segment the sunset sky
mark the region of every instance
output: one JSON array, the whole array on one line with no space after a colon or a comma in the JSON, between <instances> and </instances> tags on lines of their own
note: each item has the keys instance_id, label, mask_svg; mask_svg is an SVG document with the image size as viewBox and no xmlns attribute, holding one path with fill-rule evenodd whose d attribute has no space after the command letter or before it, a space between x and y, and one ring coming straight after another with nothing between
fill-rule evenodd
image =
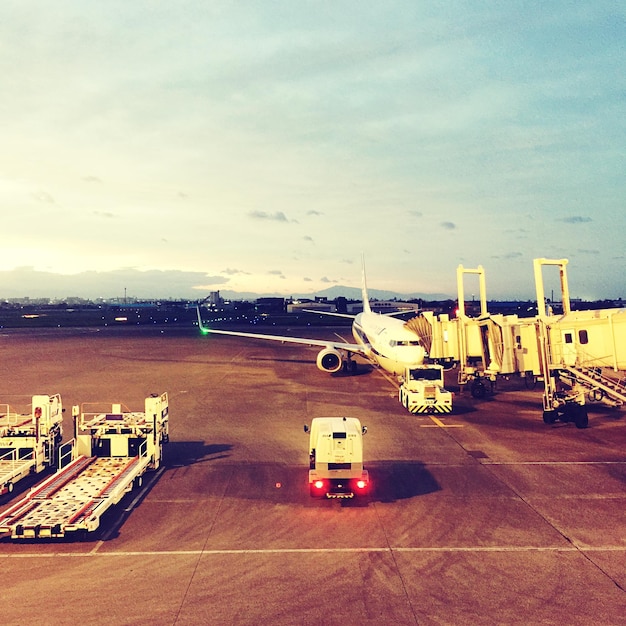
<instances>
[{"instance_id":1,"label":"sunset sky","mask_svg":"<svg viewBox=\"0 0 626 626\"><path fill-rule=\"evenodd\" d=\"M626 5L620 2L449 1L179 1L5 0L0 6L0 203L1 209L0 298L23 296L116 296L203 298L210 291L289 295L319 291L335 284L359 287L363 252L370 287L408 294L456 294L456 266L484 267L490 299L534 297L533 258L567 259L571 296L590 299L626 297Z\"/></svg>"}]
</instances>

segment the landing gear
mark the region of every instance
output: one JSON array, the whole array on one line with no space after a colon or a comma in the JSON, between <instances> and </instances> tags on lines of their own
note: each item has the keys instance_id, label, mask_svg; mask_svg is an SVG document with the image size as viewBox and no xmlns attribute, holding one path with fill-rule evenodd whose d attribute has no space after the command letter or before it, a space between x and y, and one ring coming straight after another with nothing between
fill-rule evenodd
<instances>
[{"instance_id":1,"label":"landing gear","mask_svg":"<svg viewBox=\"0 0 626 626\"><path fill-rule=\"evenodd\" d=\"M345 373L349 372L353 374L357 373L357 362L349 358L345 360L344 359L342 366L342 368Z\"/></svg>"}]
</instances>

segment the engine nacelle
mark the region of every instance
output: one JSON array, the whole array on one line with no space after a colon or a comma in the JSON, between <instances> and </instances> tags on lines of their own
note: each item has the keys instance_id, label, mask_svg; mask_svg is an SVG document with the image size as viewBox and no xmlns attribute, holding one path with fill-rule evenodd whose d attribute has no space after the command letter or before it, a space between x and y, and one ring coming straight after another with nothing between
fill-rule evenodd
<instances>
[{"instance_id":1,"label":"engine nacelle","mask_svg":"<svg viewBox=\"0 0 626 626\"><path fill-rule=\"evenodd\" d=\"M318 353L316 362L319 369L329 373L334 373L338 371L342 368L343 362L342 354L338 351L332 348L325 348Z\"/></svg>"}]
</instances>

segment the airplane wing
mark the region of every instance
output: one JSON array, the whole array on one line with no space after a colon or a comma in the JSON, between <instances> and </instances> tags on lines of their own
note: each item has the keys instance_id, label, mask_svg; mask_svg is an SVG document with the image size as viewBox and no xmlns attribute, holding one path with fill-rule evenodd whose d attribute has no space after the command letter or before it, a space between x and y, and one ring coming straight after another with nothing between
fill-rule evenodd
<instances>
[{"instance_id":1,"label":"airplane wing","mask_svg":"<svg viewBox=\"0 0 626 626\"><path fill-rule=\"evenodd\" d=\"M351 314L334 312L311 309L302 309L303 312L314 314L345 318L353 319L357 316ZM418 310L408 309L395 311L379 313L380 315L390 317L394 317L403 315L408 313L412 313L417 314Z\"/></svg>"},{"instance_id":2,"label":"airplane wing","mask_svg":"<svg viewBox=\"0 0 626 626\"><path fill-rule=\"evenodd\" d=\"M305 312L313 314L325 315L328 316L355 319L355 315L349 314L326 311L310 309L301 309Z\"/></svg>"},{"instance_id":3,"label":"airplane wing","mask_svg":"<svg viewBox=\"0 0 626 626\"><path fill-rule=\"evenodd\" d=\"M362 355L367 357L365 350L362 346L355 343L342 342L327 340L322 340L276 335L243 332L239 331L221 330L212 329L205 326L202 322L200 312L198 307L198 324L201 331L205 334L218 334L235 336L267 340L278 341L282 343L294 343L311 346L315 346L340 350Z\"/></svg>"}]
</instances>

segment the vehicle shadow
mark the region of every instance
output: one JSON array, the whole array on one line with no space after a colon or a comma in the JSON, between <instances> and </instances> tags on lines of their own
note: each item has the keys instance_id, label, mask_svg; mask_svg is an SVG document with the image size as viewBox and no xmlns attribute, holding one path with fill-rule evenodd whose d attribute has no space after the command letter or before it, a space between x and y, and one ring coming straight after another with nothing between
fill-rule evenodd
<instances>
[{"instance_id":1,"label":"vehicle shadow","mask_svg":"<svg viewBox=\"0 0 626 626\"><path fill-rule=\"evenodd\" d=\"M380 461L367 464L372 486L372 492L371 499L382 502L392 502L421 496L442 490L440 486L434 477L423 463L415 461Z\"/></svg>"},{"instance_id":2,"label":"vehicle shadow","mask_svg":"<svg viewBox=\"0 0 626 626\"><path fill-rule=\"evenodd\" d=\"M203 441L170 441L164 448L164 455L163 462L166 468L171 468L187 466L199 463L214 461L218 459L228 458L233 447L233 444L226 444L214 443L208 444Z\"/></svg>"},{"instance_id":3,"label":"vehicle shadow","mask_svg":"<svg viewBox=\"0 0 626 626\"><path fill-rule=\"evenodd\" d=\"M309 491L307 466L295 466L278 463L250 463L240 466L231 475L225 497L229 498L286 505L323 506L332 506L338 503L342 506L366 507L372 502L389 503L419 497L442 489L424 463L411 461L379 461L366 464L370 479L371 491L365 495L352 498L345 498L334 499L311 497Z\"/></svg>"}]
</instances>

